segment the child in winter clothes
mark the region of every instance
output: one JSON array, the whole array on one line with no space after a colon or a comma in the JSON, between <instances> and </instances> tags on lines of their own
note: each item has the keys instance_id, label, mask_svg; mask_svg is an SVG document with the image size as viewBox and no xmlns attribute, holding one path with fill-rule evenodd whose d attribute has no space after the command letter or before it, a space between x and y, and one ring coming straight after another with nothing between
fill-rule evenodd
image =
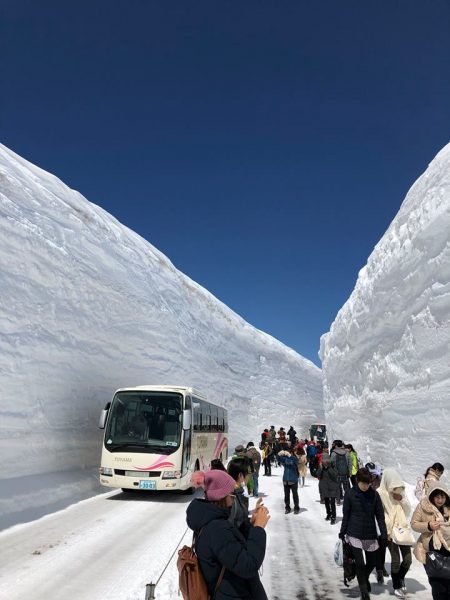
<instances>
[{"instance_id":1,"label":"child in winter clothes","mask_svg":"<svg viewBox=\"0 0 450 600\"><path fill-rule=\"evenodd\" d=\"M321 498L324 498L326 510L326 520L329 520L332 525L336 523L336 499L339 494L339 488L337 472L331 464L331 457L327 454L323 454L322 463L317 472L317 476L319 480L319 490Z\"/></svg>"},{"instance_id":2,"label":"child in winter clothes","mask_svg":"<svg viewBox=\"0 0 450 600\"><path fill-rule=\"evenodd\" d=\"M409 528L408 519L411 511L411 507L405 493L405 483L397 472L391 468L386 468L383 473L380 486L377 490L381 498L383 505L388 536L388 548L391 555L391 573L394 591L394 595L399 598L405 598L406 590L404 579L412 563L411 547L407 545L401 545L395 542L393 538L393 531L395 526Z\"/></svg>"}]
</instances>

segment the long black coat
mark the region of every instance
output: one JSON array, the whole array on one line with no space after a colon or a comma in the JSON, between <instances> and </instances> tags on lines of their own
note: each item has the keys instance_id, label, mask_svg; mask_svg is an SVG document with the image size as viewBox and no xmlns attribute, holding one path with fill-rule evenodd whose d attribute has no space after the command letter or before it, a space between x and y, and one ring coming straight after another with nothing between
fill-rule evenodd
<instances>
[{"instance_id":1,"label":"long black coat","mask_svg":"<svg viewBox=\"0 0 450 600\"><path fill-rule=\"evenodd\" d=\"M238 529L229 521L229 511L222 509L206 500L194 499L187 508L187 524L197 534L201 531L196 545L196 549L201 571L206 581L209 593L212 597L222 566L226 567L223 579L214 600L267 600L267 596L259 579L258 571L262 564L264 559L266 545L266 531L260 527L252 527L248 521L245 528Z\"/></svg>"},{"instance_id":2,"label":"long black coat","mask_svg":"<svg viewBox=\"0 0 450 600\"><path fill-rule=\"evenodd\" d=\"M325 498L339 498L339 489L338 478L336 470L331 466L326 466L328 467L322 465L317 471L316 475L319 480L319 491L321 495Z\"/></svg>"},{"instance_id":3,"label":"long black coat","mask_svg":"<svg viewBox=\"0 0 450 600\"><path fill-rule=\"evenodd\" d=\"M385 522L384 511L381 499L378 493L371 488L364 492L357 485L345 493L343 509L343 518L340 533L362 540L373 540L378 538L377 534L375 520L377 521L381 536L387 540L387 532Z\"/></svg>"}]
</instances>

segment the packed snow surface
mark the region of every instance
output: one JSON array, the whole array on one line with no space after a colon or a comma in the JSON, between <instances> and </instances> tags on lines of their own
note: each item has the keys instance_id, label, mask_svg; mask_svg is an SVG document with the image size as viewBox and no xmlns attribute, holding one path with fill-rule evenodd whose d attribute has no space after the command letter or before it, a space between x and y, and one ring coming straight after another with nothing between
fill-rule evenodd
<instances>
[{"instance_id":1,"label":"packed snow surface","mask_svg":"<svg viewBox=\"0 0 450 600\"><path fill-rule=\"evenodd\" d=\"M321 372L315 365L270 336L254 328L199 285L177 270L163 253L61 181L0 145L0 257L1 267L0 366L1 403L0 408L0 512L3 526L24 518L31 509L35 518L51 499L54 509L81 489L84 495L92 493L97 481L93 469L100 460L101 436L97 426L100 411L118 387L148 384L193 385L217 403L229 408L231 445L257 437L263 426L292 424L303 435L311 422L323 419ZM167 233L188 236L189 231L171 231Z\"/></svg>"},{"instance_id":2,"label":"packed snow surface","mask_svg":"<svg viewBox=\"0 0 450 600\"><path fill-rule=\"evenodd\" d=\"M446 145L408 192L398 213L360 272L354 291L339 312L329 332L321 338L321 358L323 362L324 404L327 422L332 426L334 436L352 441L356 449L386 465L395 466L411 481L437 460L450 469L450 447L448 442L450 425L450 145Z\"/></svg>"},{"instance_id":3,"label":"packed snow surface","mask_svg":"<svg viewBox=\"0 0 450 600\"><path fill-rule=\"evenodd\" d=\"M155 600L178 600L176 548L192 542L192 532L186 527L186 508L191 497L166 492L126 494L114 491L82 502L33 522L16 526L0 533L2 560L0 564L0 597L9 600L60 600L64 598L79 600L144 600L146 583L156 583ZM282 468L273 468L271 477L260 476L260 493L272 516L267 525L267 544L261 579L270 600L347 600L360 598L355 578L346 589L343 582L343 571L334 564L333 555L342 518L342 508L337 506L337 521L334 526L325 520L325 507L319 503L318 481L308 475L305 488L299 488L300 514L284 514ZM431 592L423 566L413 557L413 565L406 578L410 598L417 600L430 600ZM377 583L374 572L371 576L372 597L381 600L392 598L392 583L387 578L383 585ZM386 567L389 572L390 554L386 552ZM250 509L254 508L255 500L250 498Z\"/></svg>"}]
</instances>

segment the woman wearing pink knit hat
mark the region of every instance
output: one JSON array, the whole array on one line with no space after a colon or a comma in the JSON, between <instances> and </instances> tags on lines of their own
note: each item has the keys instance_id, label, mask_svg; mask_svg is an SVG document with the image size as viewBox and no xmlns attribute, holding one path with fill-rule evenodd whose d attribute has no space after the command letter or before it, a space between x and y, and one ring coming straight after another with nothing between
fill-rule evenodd
<instances>
[{"instance_id":1,"label":"woman wearing pink knit hat","mask_svg":"<svg viewBox=\"0 0 450 600\"><path fill-rule=\"evenodd\" d=\"M226 472L218 469L204 472L199 471L193 474L192 481L195 486L204 488L206 499L194 499L187 508L187 524L194 532L196 540L196 550L201 570L206 582L210 596L217 600L267 600L267 596L258 575L258 571L264 560L266 541L265 527L270 517L266 507L259 503L252 517L238 529L230 519L230 510L234 501L235 480ZM216 592L215 589L223 567L226 568Z\"/></svg>"}]
</instances>

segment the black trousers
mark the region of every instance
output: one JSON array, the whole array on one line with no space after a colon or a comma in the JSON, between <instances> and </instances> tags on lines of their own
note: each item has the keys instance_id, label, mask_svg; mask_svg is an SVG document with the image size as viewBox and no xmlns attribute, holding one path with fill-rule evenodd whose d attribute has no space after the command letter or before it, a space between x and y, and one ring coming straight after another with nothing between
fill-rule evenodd
<instances>
[{"instance_id":1,"label":"black trousers","mask_svg":"<svg viewBox=\"0 0 450 600\"><path fill-rule=\"evenodd\" d=\"M271 455L269 455L269 456L265 458L263 462L264 466L264 474L267 475L271 475Z\"/></svg>"},{"instance_id":2,"label":"black trousers","mask_svg":"<svg viewBox=\"0 0 450 600\"><path fill-rule=\"evenodd\" d=\"M450 580L448 579L429 577L429 582L431 587L433 600L450 600Z\"/></svg>"},{"instance_id":3,"label":"black trousers","mask_svg":"<svg viewBox=\"0 0 450 600\"><path fill-rule=\"evenodd\" d=\"M336 519L336 500L334 497L330 498L325 496L324 501L325 499L326 514L332 519Z\"/></svg>"},{"instance_id":4,"label":"black trousers","mask_svg":"<svg viewBox=\"0 0 450 600\"><path fill-rule=\"evenodd\" d=\"M377 551L376 562L376 570L384 570L385 566L386 547L381 541L381 537L378 537L378 539L379 547Z\"/></svg>"},{"instance_id":5,"label":"black trousers","mask_svg":"<svg viewBox=\"0 0 450 600\"><path fill-rule=\"evenodd\" d=\"M284 489L284 493L285 505L286 509L290 508L290 491L292 491L293 500L294 504L294 510L299 509L298 483L296 483L289 485L283 481Z\"/></svg>"},{"instance_id":6,"label":"black trousers","mask_svg":"<svg viewBox=\"0 0 450 600\"><path fill-rule=\"evenodd\" d=\"M364 551L359 548L354 548L352 545L352 551L355 559L356 575L361 593L367 593L369 590L368 580L370 574L375 567L377 551L372 552ZM364 552L365 554L365 560L364 557Z\"/></svg>"}]
</instances>

